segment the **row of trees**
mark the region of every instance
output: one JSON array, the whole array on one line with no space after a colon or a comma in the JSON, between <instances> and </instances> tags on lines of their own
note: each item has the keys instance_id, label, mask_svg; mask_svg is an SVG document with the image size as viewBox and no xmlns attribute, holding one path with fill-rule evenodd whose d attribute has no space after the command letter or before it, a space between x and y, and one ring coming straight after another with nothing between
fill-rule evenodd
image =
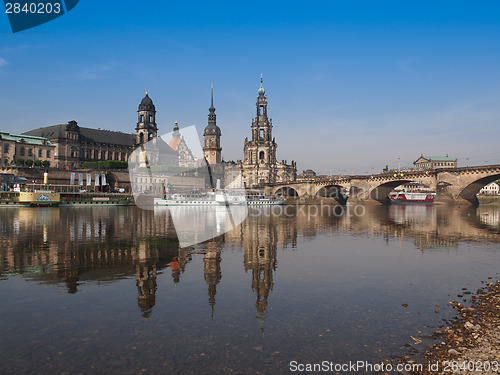
<instances>
[{"instance_id":1,"label":"row of trees","mask_svg":"<svg viewBox=\"0 0 500 375\"><path fill-rule=\"evenodd\" d=\"M42 167L42 166L46 168L50 167L50 161L46 160L42 161L41 160L37 160L33 161L32 159L25 159L20 158L16 159L16 165L19 166L25 166L32 167L33 165L37 167Z\"/></svg>"}]
</instances>

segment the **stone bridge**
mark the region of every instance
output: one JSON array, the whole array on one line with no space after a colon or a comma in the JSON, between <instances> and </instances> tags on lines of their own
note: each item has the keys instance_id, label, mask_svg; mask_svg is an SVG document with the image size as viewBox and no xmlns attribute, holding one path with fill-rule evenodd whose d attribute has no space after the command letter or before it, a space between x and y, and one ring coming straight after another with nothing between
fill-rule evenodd
<instances>
[{"instance_id":1,"label":"stone bridge","mask_svg":"<svg viewBox=\"0 0 500 375\"><path fill-rule=\"evenodd\" d=\"M482 187L500 178L500 165L480 166L430 170L403 171L396 173L387 173L375 175L358 175L327 178L304 179L286 183L264 185L267 194L303 197L327 197L338 198L341 192L348 192L350 199L364 201L377 201L381 203L387 202L389 193L399 185L407 183L416 182L424 185L437 192L437 201L460 202L469 202L473 204L479 204L476 195Z\"/></svg>"}]
</instances>

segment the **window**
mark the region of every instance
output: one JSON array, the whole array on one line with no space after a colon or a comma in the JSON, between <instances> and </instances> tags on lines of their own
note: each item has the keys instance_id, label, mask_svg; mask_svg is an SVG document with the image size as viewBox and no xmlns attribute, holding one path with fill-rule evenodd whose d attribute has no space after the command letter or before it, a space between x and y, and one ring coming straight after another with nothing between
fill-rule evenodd
<instances>
[{"instance_id":1,"label":"window","mask_svg":"<svg viewBox=\"0 0 500 375\"><path fill-rule=\"evenodd\" d=\"M42 151L40 148L38 151L38 157L41 158L43 154L42 155Z\"/></svg>"},{"instance_id":2,"label":"window","mask_svg":"<svg viewBox=\"0 0 500 375\"><path fill-rule=\"evenodd\" d=\"M262 128L259 132L259 136L260 140L264 140L264 131Z\"/></svg>"},{"instance_id":3,"label":"window","mask_svg":"<svg viewBox=\"0 0 500 375\"><path fill-rule=\"evenodd\" d=\"M264 108L265 107L261 106L259 108L259 113L260 115L264 115Z\"/></svg>"},{"instance_id":4,"label":"window","mask_svg":"<svg viewBox=\"0 0 500 375\"><path fill-rule=\"evenodd\" d=\"M32 157L33 155L33 151L30 147L30 149L28 149L28 156Z\"/></svg>"},{"instance_id":5,"label":"window","mask_svg":"<svg viewBox=\"0 0 500 375\"><path fill-rule=\"evenodd\" d=\"M144 121L144 115L140 115L140 122L143 123Z\"/></svg>"},{"instance_id":6,"label":"window","mask_svg":"<svg viewBox=\"0 0 500 375\"><path fill-rule=\"evenodd\" d=\"M46 153L46 157L47 159L51 157L51 153L50 150L47 150Z\"/></svg>"},{"instance_id":7,"label":"window","mask_svg":"<svg viewBox=\"0 0 500 375\"><path fill-rule=\"evenodd\" d=\"M4 144L4 153L8 153L9 151L9 144Z\"/></svg>"},{"instance_id":8,"label":"window","mask_svg":"<svg viewBox=\"0 0 500 375\"><path fill-rule=\"evenodd\" d=\"M264 159L265 155L264 151L260 151L259 154L259 159L262 160Z\"/></svg>"},{"instance_id":9,"label":"window","mask_svg":"<svg viewBox=\"0 0 500 375\"><path fill-rule=\"evenodd\" d=\"M144 134L142 133L140 133L139 138L139 143L142 144L144 143Z\"/></svg>"},{"instance_id":10,"label":"window","mask_svg":"<svg viewBox=\"0 0 500 375\"><path fill-rule=\"evenodd\" d=\"M25 156L25 151L24 147L21 147L20 150L20 156Z\"/></svg>"},{"instance_id":11,"label":"window","mask_svg":"<svg viewBox=\"0 0 500 375\"><path fill-rule=\"evenodd\" d=\"M153 122L153 117L151 114L149 117L149 122Z\"/></svg>"}]
</instances>

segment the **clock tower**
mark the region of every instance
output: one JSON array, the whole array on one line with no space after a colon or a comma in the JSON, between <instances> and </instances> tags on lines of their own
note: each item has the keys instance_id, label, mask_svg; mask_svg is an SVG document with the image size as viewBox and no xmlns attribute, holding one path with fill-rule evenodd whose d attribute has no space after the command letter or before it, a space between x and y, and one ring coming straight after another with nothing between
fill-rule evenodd
<instances>
[{"instance_id":1,"label":"clock tower","mask_svg":"<svg viewBox=\"0 0 500 375\"><path fill-rule=\"evenodd\" d=\"M204 130L204 145L203 149L205 158L209 166L221 162L222 160L221 152L222 150L220 143L221 132L220 128L216 124L216 118L215 109L213 103L213 86L212 84L211 93L211 105L209 109L208 120L208 124Z\"/></svg>"}]
</instances>

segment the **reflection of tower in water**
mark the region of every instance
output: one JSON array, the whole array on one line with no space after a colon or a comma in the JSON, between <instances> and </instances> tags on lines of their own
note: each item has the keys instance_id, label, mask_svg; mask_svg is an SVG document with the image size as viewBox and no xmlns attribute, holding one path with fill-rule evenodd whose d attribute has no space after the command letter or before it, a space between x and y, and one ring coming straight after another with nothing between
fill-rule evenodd
<instances>
[{"instance_id":1,"label":"reflection of tower in water","mask_svg":"<svg viewBox=\"0 0 500 375\"><path fill-rule=\"evenodd\" d=\"M133 260L135 267L136 284L138 293L137 302L144 318L148 319L151 315L156 302L157 280L158 272L167 266L171 271L173 280L175 285L180 281L180 275L184 270L187 264L191 259L190 252L178 248L177 244L173 246L162 246L145 242L140 242L133 251Z\"/></svg>"},{"instance_id":2,"label":"reflection of tower in water","mask_svg":"<svg viewBox=\"0 0 500 375\"><path fill-rule=\"evenodd\" d=\"M212 309L212 318L214 312L216 289L216 285L220 282L221 278L221 255L219 245L215 242L209 242L207 246L206 252L204 256L204 276L205 280L208 285L208 289L209 303Z\"/></svg>"},{"instance_id":3,"label":"reflection of tower in water","mask_svg":"<svg viewBox=\"0 0 500 375\"><path fill-rule=\"evenodd\" d=\"M156 277L157 279L156 257L152 256L151 252L151 248L147 248L145 242L139 245L136 255L137 256L136 263L136 283L138 294L138 305L142 312L144 318L148 319L155 304L157 286Z\"/></svg>"},{"instance_id":4,"label":"reflection of tower in water","mask_svg":"<svg viewBox=\"0 0 500 375\"><path fill-rule=\"evenodd\" d=\"M247 229L255 232L245 240L245 254L244 259L245 271L251 270L252 274L252 290L257 296L256 304L257 318L261 325L262 334L264 335L264 321L266 317L269 294L273 287L273 276L276 269L277 261L277 255L276 246L277 248L276 234L272 226L259 226Z\"/></svg>"}]
</instances>

